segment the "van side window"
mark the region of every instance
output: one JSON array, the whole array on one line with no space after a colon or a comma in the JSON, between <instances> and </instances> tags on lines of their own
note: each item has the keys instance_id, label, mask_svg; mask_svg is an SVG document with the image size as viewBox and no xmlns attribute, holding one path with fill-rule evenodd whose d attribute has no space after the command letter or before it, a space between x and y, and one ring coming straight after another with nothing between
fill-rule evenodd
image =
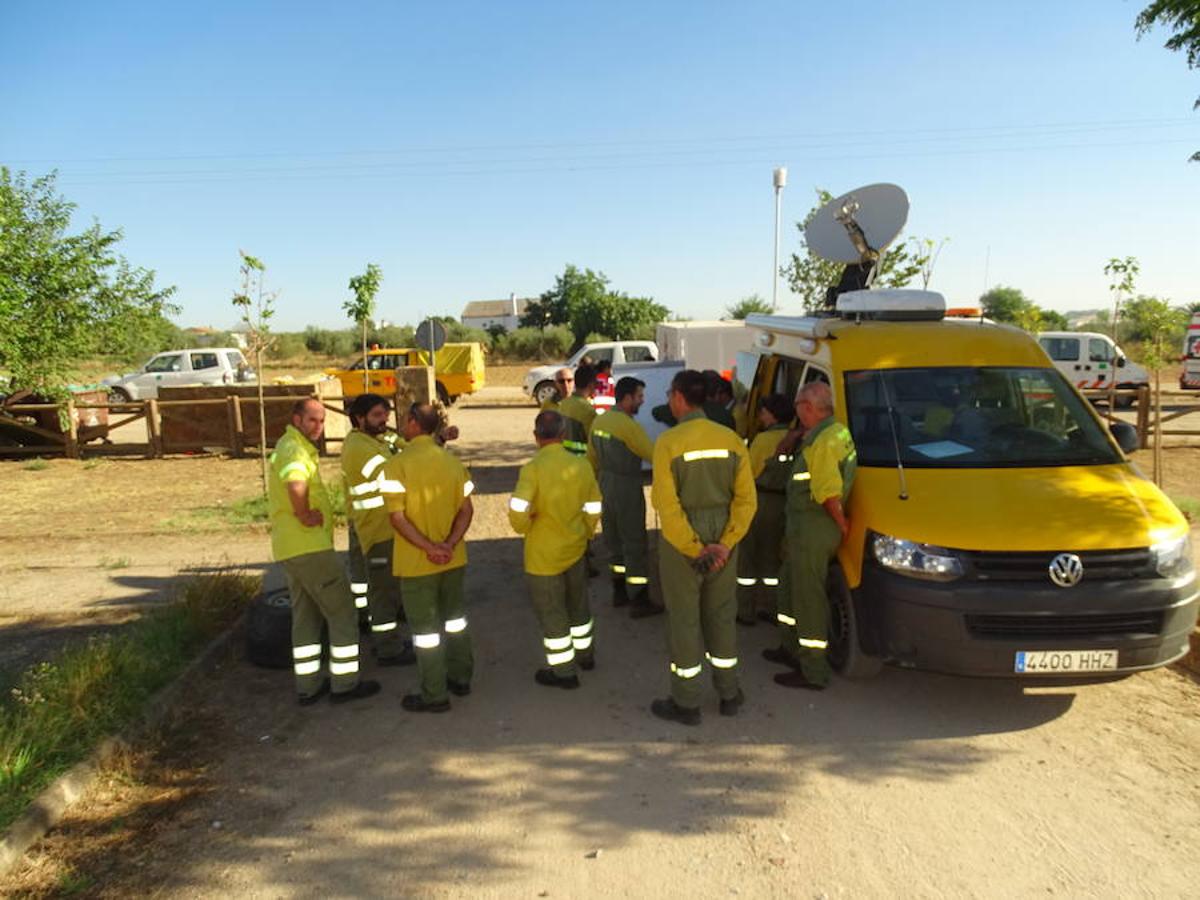
<instances>
[{"instance_id":1,"label":"van side window","mask_svg":"<svg viewBox=\"0 0 1200 900\"><path fill-rule=\"evenodd\" d=\"M1088 341L1089 351L1089 362L1107 362L1111 360L1112 355L1110 345L1102 339L1093 338Z\"/></svg>"},{"instance_id":2,"label":"van side window","mask_svg":"<svg viewBox=\"0 0 1200 900\"><path fill-rule=\"evenodd\" d=\"M217 353L191 353L191 366L193 370L199 370L219 367L219 362Z\"/></svg>"},{"instance_id":3,"label":"van side window","mask_svg":"<svg viewBox=\"0 0 1200 900\"><path fill-rule=\"evenodd\" d=\"M804 372L803 381L804 385L815 382L822 382L826 384L831 384L829 373L814 364L809 364Z\"/></svg>"},{"instance_id":4,"label":"van side window","mask_svg":"<svg viewBox=\"0 0 1200 900\"><path fill-rule=\"evenodd\" d=\"M651 352L648 347L638 346L625 347L624 353L626 362L633 363L647 362L652 360Z\"/></svg>"},{"instance_id":5,"label":"van side window","mask_svg":"<svg viewBox=\"0 0 1200 900\"><path fill-rule=\"evenodd\" d=\"M150 372L177 372L182 371L182 354L173 354L175 355L164 356L153 359L145 366L145 371Z\"/></svg>"},{"instance_id":6,"label":"van side window","mask_svg":"<svg viewBox=\"0 0 1200 900\"><path fill-rule=\"evenodd\" d=\"M609 347L605 348L598 348L591 351L587 354L591 357L594 362L605 361L612 362L614 355L614 348Z\"/></svg>"},{"instance_id":7,"label":"van side window","mask_svg":"<svg viewBox=\"0 0 1200 900\"><path fill-rule=\"evenodd\" d=\"M1052 361L1079 361L1080 341L1076 338L1063 338L1043 338L1039 341Z\"/></svg>"}]
</instances>

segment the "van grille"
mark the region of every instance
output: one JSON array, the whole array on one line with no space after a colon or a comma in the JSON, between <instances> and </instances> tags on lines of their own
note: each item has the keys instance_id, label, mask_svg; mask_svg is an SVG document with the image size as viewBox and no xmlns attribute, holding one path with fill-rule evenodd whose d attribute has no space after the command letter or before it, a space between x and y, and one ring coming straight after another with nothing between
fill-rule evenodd
<instances>
[{"instance_id":1,"label":"van grille","mask_svg":"<svg viewBox=\"0 0 1200 900\"><path fill-rule=\"evenodd\" d=\"M973 637L984 639L1027 639L1031 640L1050 639L1118 637L1127 638L1160 635L1165 615L1160 611L1110 614L1082 615L989 615L968 614L965 618L967 629Z\"/></svg>"},{"instance_id":2,"label":"van grille","mask_svg":"<svg viewBox=\"0 0 1200 900\"><path fill-rule=\"evenodd\" d=\"M1048 569L1051 562L1059 552L966 552L961 553L968 566L967 577L980 581L1049 581ZM1076 552L1083 565L1083 581L1114 580L1155 577L1156 573L1150 551L1144 547L1136 549Z\"/></svg>"}]
</instances>

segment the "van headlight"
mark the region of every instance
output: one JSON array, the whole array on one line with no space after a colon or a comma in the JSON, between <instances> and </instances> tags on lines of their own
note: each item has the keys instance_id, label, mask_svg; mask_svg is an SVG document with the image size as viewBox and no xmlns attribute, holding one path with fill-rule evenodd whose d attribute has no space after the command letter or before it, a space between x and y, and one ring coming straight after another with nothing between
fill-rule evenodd
<instances>
[{"instance_id":1,"label":"van headlight","mask_svg":"<svg viewBox=\"0 0 1200 900\"><path fill-rule=\"evenodd\" d=\"M1176 578L1186 575L1192 571L1193 567L1192 549L1189 535L1185 534L1176 539L1160 543L1151 547L1151 551L1157 572L1164 578Z\"/></svg>"},{"instance_id":2,"label":"van headlight","mask_svg":"<svg viewBox=\"0 0 1200 900\"><path fill-rule=\"evenodd\" d=\"M885 568L905 576L936 581L953 581L963 576L962 563L952 551L942 547L915 542L876 533L871 541L875 560Z\"/></svg>"}]
</instances>

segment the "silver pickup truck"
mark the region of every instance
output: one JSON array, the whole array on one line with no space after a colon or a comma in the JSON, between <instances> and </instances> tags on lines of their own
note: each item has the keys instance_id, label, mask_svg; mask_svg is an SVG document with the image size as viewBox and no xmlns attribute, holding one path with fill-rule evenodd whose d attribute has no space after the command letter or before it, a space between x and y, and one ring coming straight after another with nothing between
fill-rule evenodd
<instances>
[{"instance_id":1,"label":"silver pickup truck","mask_svg":"<svg viewBox=\"0 0 1200 900\"><path fill-rule=\"evenodd\" d=\"M244 357L239 349L225 347L161 352L151 358L138 372L103 379L101 383L108 387L112 400L126 401L156 398L160 387L167 386L215 385L254 382L257 376L248 366Z\"/></svg>"}]
</instances>

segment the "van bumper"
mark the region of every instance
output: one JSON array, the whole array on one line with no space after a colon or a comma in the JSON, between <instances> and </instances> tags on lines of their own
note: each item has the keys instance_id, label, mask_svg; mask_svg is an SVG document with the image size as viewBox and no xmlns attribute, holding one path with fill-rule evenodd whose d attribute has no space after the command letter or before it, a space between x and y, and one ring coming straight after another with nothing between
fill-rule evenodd
<instances>
[{"instance_id":1,"label":"van bumper","mask_svg":"<svg viewBox=\"0 0 1200 900\"><path fill-rule=\"evenodd\" d=\"M1158 578L1086 582L1069 589L1031 582L969 582L937 583L903 577L869 563L864 567L862 584L854 591L856 607L865 626L863 637L864 648L903 665L960 675L1021 677L1014 672L1017 651L1111 649L1118 650L1118 673L1163 666L1187 654L1200 603L1200 583L1195 576L1182 584ZM1075 679L1089 676L1072 672L1064 677ZM1113 669L1096 675L1112 675Z\"/></svg>"}]
</instances>

